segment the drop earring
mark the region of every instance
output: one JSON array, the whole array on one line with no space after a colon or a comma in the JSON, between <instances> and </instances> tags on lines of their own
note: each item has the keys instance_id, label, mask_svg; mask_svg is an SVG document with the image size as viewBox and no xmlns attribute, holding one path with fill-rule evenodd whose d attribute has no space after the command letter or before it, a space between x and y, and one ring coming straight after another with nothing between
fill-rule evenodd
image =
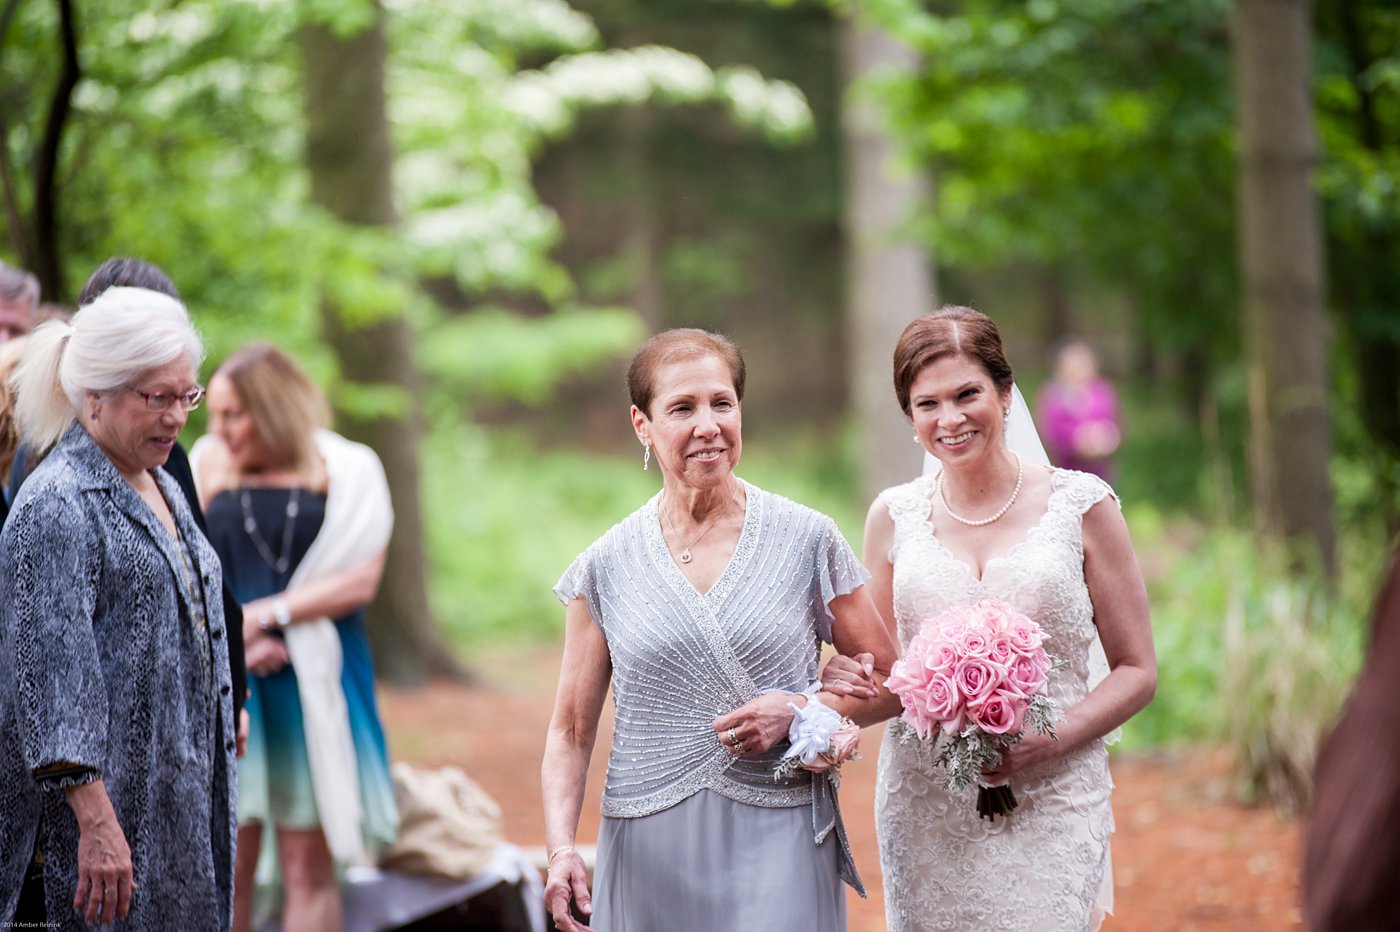
<instances>
[{"instance_id":1,"label":"drop earring","mask_svg":"<svg viewBox=\"0 0 1400 932\"><path fill-rule=\"evenodd\" d=\"M651 445L649 441L644 442L644 458L643 465L644 471L649 470L649 463L651 456Z\"/></svg>"}]
</instances>

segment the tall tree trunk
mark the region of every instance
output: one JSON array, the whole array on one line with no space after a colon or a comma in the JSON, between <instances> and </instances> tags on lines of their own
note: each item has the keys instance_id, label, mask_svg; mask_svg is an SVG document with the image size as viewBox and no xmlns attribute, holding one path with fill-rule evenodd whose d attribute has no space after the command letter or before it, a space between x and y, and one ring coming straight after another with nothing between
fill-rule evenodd
<instances>
[{"instance_id":1,"label":"tall tree trunk","mask_svg":"<svg viewBox=\"0 0 1400 932\"><path fill-rule=\"evenodd\" d=\"M340 360L342 379L364 384L398 386L407 400L405 416L356 417L348 411L343 423L347 434L372 446L383 460L397 516L382 584L372 607L369 630L379 675L392 682L414 684L435 673L454 675L460 672L430 613L426 585L418 452L422 427L411 399L419 397L409 324L398 309L386 308L369 324L347 320L328 291L323 293L321 310L325 336ZM298 36L305 70L305 110L307 126L307 157L312 200L349 225L390 228L398 222L393 203L393 162L385 95L386 42L382 9L377 4L374 24L357 34L343 38L322 25L305 25Z\"/></svg>"},{"instance_id":2,"label":"tall tree trunk","mask_svg":"<svg viewBox=\"0 0 1400 932\"><path fill-rule=\"evenodd\" d=\"M1334 537L1329 467L1332 445L1328 373L1329 331L1324 302L1323 253L1318 198L1310 180L1320 154L1313 118L1310 69L1311 5L1307 0L1236 0L1232 28L1239 134L1239 253L1248 373L1251 490L1257 528L1264 539L1315 550L1329 571L1334 567Z\"/></svg>"},{"instance_id":3,"label":"tall tree trunk","mask_svg":"<svg viewBox=\"0 0 1400 932\"><path fill-rule=\"evenodd\" d=\"M42 292L49 301L64 301L67 297L59 243L58 172L62 139L71 111L72 97L81 75L77 44L77 35L72 0L58 0L60 53L61 67L58 82L51 99L42 141L35 154L34 171L34 273L40 281Z\"/></svg>"},{"instance_id":4,"label":"tall tree trunk","mask_svg":"<svg viewBox=\"0 0 1400 932\"><path fill-rule=\"evenodd\" d=\"M892 356L898 337L909 321L934 307L934 274L925 248L901 236L901 227L928 199L928 184L916 174L902 174L883 114L854 85L873 70L912 72L919 66L916 54L886 33L857 19L843 17L839 23L844 88L845 226L847 277L847 313L853 410L858 426L860 486L866 501L887 487L911 479L919 470L922 454L912 441L912 429L896 403L891 382Z\"/></svg>"}]
</instances>

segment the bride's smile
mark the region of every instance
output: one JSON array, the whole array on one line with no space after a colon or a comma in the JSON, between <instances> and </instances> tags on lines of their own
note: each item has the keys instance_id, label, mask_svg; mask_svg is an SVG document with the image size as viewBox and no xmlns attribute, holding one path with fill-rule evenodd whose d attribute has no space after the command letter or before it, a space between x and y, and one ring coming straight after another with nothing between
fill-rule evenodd
<instances>
[{"instance_id":1,"label":"bride's smile","mask_svg":"<svg viewBox=\"0 0 1400 932\"><path fill-rule=\"evenodd\" d=\"M947 465L977 458L996 447L1003 433L1004 410L1010 405L1010 392L999 393L985 371L973 361L962 355L949 355L934 360L919 372L910 386L911 416L916 436L923 446Z\"/></svg>"}]
</instances>

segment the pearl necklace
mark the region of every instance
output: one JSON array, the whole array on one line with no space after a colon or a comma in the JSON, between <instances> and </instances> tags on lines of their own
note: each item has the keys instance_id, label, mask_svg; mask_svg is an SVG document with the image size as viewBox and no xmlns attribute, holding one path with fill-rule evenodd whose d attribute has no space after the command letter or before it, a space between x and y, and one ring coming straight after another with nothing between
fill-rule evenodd
<instances>
[{"instance_id":1,"label":"pearl necklace","mask_svg":"<svg viewBox=\"0 0 1400 932\"><path fill-rule=\"evenodd\" d=\"M998 520L1007 513L1016 501L1021 490L1023 481L1023 463L1019 455L1012 451L1012 455L1016 457L1017 463L1017 474L1015 486L1009 498L1001 508L988 518L977 520L965 518L955 513L951 508L948 501L943 483L943 473L940 472L936 481L937 492L946 513L957 522L970 527L979 527L988 525Z\"/></svg>"}]
</instances>

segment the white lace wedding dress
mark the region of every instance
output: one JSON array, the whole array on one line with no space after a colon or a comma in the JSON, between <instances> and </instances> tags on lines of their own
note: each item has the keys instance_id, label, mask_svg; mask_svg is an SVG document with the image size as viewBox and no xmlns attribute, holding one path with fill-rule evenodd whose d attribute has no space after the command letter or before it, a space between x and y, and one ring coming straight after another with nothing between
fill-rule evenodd
<instances>
[{"instance_id":1,"label":"white lace wedding dress","mask_svg":"<svg viewBox=\"0 0 1400 932\"><path fill-rule=\"evenodd\" d=\"M1108 841L1112 831L1111 784L1104 741L1096 740L1067 756L1021 773L1011 781L1019 806L1009 817L990 822L977 817L975 790L954 794L944 788L942 771L932 767L933 753L920 741L901 742L889 728L880 751L876 808L888 926L889 930L997 930L1001 932L1056 932L1096 928L1113 903ZM1049 693L1068 709L1088 693L1090 649L1097 637L1083 569L1082 515L1112 490L1101 479L1084 473L1055 469L1047 513L1021 544L987 563L981 580L937 540L928 519L934 482L929 475L882 493L895 525L892 551L894 608L902 647L907 645L923 621L951 607L988 598L1005 600L1035 620L1047 632L1046 651L1059 664L1050 677Z\"/></svg>"}]
</instances>

